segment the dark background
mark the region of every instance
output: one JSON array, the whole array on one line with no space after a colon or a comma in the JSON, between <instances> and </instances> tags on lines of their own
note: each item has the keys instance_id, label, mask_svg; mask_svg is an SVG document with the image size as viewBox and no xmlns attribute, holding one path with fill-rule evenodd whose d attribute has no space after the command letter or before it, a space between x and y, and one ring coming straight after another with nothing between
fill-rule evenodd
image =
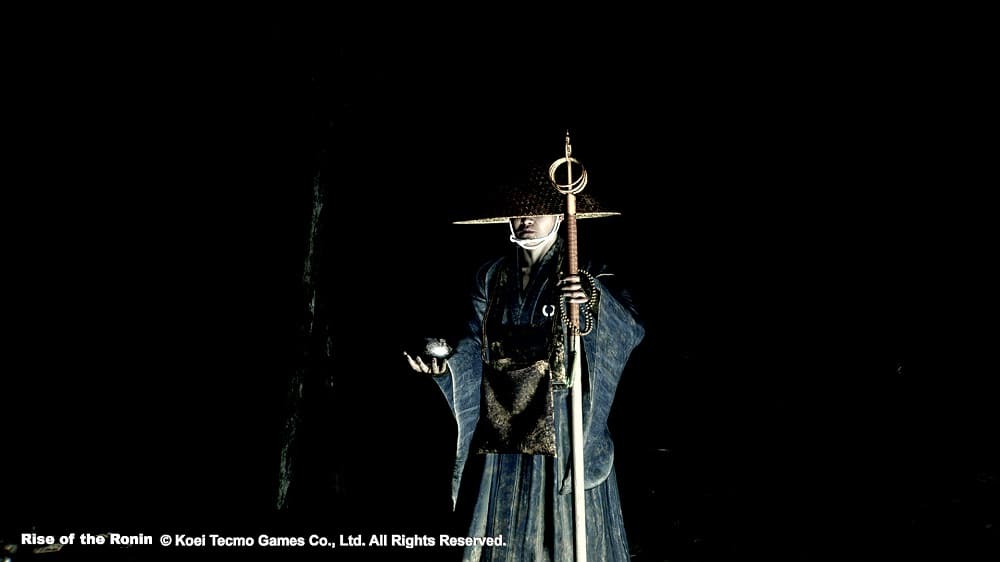
<instances>
[{"instance_id":1,"label":"dark background","mask_svg":"<svg viewBox=\"0 0 1000 562\"><path fill-rule=\"evenodd\" d=\"M460 27L390 26L382 18L344 14L137 15L121 26L74 19L25 18L12 65L16 136L8 191L8 365L4 379L3 541L15 542L22 531L225 534L464 533L449 508L448 479L454 428L436 386L408 372L400 353L427 335L455 336L475 266L508 247L503 226L454 226L511 159L527 154L556 159L567 127L591 176L590 191L623 216L581 223L581 251L612 261L633 289L649 330L623 377L611 420L627 530L636 560L986 560L996 553L997 458L989 383L996 339L991 216L987 137L996 119L980 64L981 38L960 19L806 16L786 27L768 14L675 12L656 20L639 16L580 25L576 34L531 18L485 33L473 18ZM302 272L316 175L327 194L319 287L331 304L332 362L310 376L302 430L302 468L289 511L274 509L288 381L304 363ZM379 550L369 557L436 559L455 552ZM157 547L114 552L124 559L175 558L178 553ZM98 552L78 550L45 556L82 559ZM271 555L259 549L229 553L235 558ZM182 554L216 559L226 552L194 551Z\"/></svg>"}]
</instances>

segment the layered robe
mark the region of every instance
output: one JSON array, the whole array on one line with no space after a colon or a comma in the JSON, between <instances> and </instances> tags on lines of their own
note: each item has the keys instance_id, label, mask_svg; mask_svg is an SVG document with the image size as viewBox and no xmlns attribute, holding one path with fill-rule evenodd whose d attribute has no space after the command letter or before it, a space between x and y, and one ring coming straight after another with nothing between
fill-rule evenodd
<instances>
[{"instance_id":1,"label":"layered robe","mask_svg":"<svg viewBox=\"0 0 1000 562\"><path fill-rule=\"evenodd\" d=\"M554 422L555 454L481 453L478 462L466 462L482 448L475 436L488 400L492 400L483 382L484 362L489 364L491 350L484 349L483 340L493 340L492 330L525 329L553 334L553 322L561 322L558 282L564 251L561 239L533 267L527 287L522 287L518 251L489 263L479 270L473 292L473 312L466 337L457 344L446 373L435 378L453 412L458 426L452 493L457 506L460 492L477 488L464 479L479 479L468 537L503 537L504 546L470 546L465 549L465 561L571 561L573 557L573 508L570 431L569 389L556 387L552 392L551 411ZM583 339L585 496L589 560L608 562L629 562L628 547L613 464L614 448L607 421L619 380L630 354L645 334L627 293L616 289L615 276L604 267L583 266L594 278L590 304L593 328Z\"/></svg>"}]
</instances>

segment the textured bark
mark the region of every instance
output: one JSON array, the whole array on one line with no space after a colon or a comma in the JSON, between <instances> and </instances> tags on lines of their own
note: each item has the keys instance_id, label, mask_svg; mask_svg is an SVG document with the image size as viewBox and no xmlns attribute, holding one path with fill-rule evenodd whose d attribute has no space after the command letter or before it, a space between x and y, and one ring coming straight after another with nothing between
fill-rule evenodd
<instances>
[{"instance_id":1,"label":"textured bark","mask_svg":"<svg viewBox=\"0 0 1000 562\"><path fill-rule=\"evenodd\" d=\"M298 479L303 457L302 429L304 422L304 405L309 391L313 386L310 381L326 378L321 368L332 355L332 339L319 305L324 300L317 283L320 276L322 249L323 213L326 200L326 189L318 172L313 181L310 224L302 274L303 302L303 317L299 335L301 344L301 361L290 378L287 389L285 418L281 439L279 478L276 505L279 510L289 509L290 494Z\"/></svg>"}]
</instances>

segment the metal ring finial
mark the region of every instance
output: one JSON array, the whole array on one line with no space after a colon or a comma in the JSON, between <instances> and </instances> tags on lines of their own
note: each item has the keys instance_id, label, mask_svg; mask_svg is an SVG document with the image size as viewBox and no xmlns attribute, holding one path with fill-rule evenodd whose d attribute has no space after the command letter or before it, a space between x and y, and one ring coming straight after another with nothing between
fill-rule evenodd
<instances>
[{"instance_id":1,"label":"metal ring finial","mask_svg":"<svg viewBox=\"0 0 1000 562\"><path fill-rule=\"evenodd\" d=\"M550 182L556 190L565 195L579 193L584 189L588 181L587 171L583 166L576 158L568 157L563 157L554 161L551 165L548 172ZM564 163L570 167L575 163L580 167L581 171L579 178L567 184L560 184L555 175L559 167Z\"/></svg>"}]
</instances>

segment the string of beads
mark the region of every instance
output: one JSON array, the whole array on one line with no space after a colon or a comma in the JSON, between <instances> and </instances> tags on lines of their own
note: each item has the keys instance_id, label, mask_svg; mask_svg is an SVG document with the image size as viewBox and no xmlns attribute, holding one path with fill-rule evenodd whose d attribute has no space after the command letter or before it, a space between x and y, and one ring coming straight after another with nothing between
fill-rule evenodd
<instances>
[{"instance_id":1,"label":"string of beads","mask_svg":"<svg viewBox=\"0 0 1000 562\"><path fill-rule=\"evenodd\" d=\"M590 273L584 270L579 270L577 274L581 276L581 280L585 280L584 287L585 292L591 297L589 302L579 307L582 313L582 317L584 328L572 326L568 318L567 305L565 297L560 298L560 318L562 322L570 331L571 335L577 335L584 336L588 334L592 331L594 324L593 314L589 303L593 300L596 290L596 286L594 278Z\"/></svg>"}]
</instances>

